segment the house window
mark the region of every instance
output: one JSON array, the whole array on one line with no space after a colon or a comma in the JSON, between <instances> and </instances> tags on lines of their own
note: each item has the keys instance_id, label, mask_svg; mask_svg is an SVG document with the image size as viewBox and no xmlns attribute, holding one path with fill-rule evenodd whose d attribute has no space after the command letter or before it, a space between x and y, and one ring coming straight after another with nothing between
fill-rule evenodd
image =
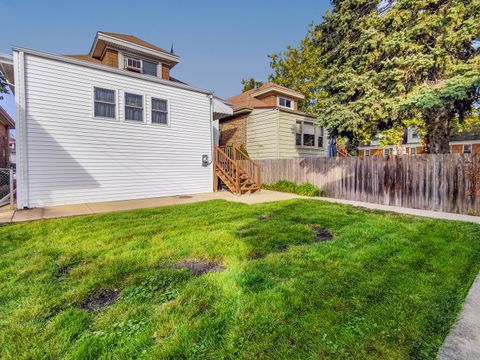
<instances>
[{"instance_id":1,"label":"house window","mask_svg":"<svg viewBox=\"0 0 480 360\"><path fill-rule=\"evenodd\" d=\"M411 148L410 149L410 154L412 155L416 155L416 149L417 148L413 147Z\"/></svg>"},{"instance_id":2,"label":"house window","mask_svg":"<svg viewBox=\"0 0 480 360\"><path fill-rule=\"evenodd\" d=\"M143 73L148 75L157 76L157 63L144 60L143 59L143 63L142 70L143 68Z\"/></svg>"},{"instance_id":3,"label":"house window","mask_svg":"<svg viewBox=\"0 0 480 360\"><path fill-rule=\"evenodd\" d=\"M313 123L309 122L301 121L297 121L295 125L295 140L296 146L313 147L317 146L321 148L323 147L323 128L316 127ZM314 142L317 141L317 143Z\"/></svg>"},{"instance_id":4,"label":"house window","mask_svg":"<svg viewBox=\"0 0 480 360\"><path fill-rule=\"evenodd\" d=\"M168 104L167 100L152 98L152 123L159 124L167 124L168 122Z\"/></svg>"},{"instance_id":5,"label":"house window","mask_svg":"<svg viewBox=\"0 0 480 360\"><path fill-rule=\"evenodd\" d=\"M412 139L418 139L419 137L419 135L417 131L413 131L412 134Z\"/></svg>"},{"instance_id":6,"label":"house window","mask_svg":"<svg viewBox=\"0 0 480 360\"><path fill-rule=\"evenodd\" d=\"M302 123L301 121L297 121L295 126L296 144L297 146L301 146L302 144Z\"/></svg>"},{"instance_id":7,"label":"house window","mask_svg":"<svg viewBox=\"0 0 480 360\"><path fill-rule=\"evenodd\" d=\"M370 156L370 151L371 150L367 149L365 151L365 156Z\"/></svg>"},{"instance_id":8,"label":"house window","mask_svg":"<svg viewBox=\"0 0 480 360\"><path fill-rule=\"evenodd\" d=\"M313 124L307 123L303 123L302 129L303 135L303 146L310 147L316 146L315 145L315 128Z\"/></svg>"},{"instance_id":9,"label":"house window","mask_svg":"<svg viewBox=\"0 0 480 360\"><path fill-rule=\"evenodd\" d=\"M470 144L467 144L463 145L463 153L466 154L470 154L472 151L472 145Z\"/></svg>"},{"instance_id":10,"label":"house window","mask_svg":"<svg viewBox=\"0 0 480 360\"><path fill-rule=\"evenodd\" d=\"M292 100L287 98L281 97L279 97L278 100L278 104L279 106L292 109L293 108L293 104Z\"/></svg>"},{"instance_id":11,"label":"house window","mask_svg":"<svg viewBox=\"0 0 480 360\"><path fill-rule=\"evenodd\" d=\"M384 151L384 156L389 156L390 154L390 149L389 148L385 148Z\"/></svg>"},{"instance_id":12,"label":"house window","mask_svg":"<svg viewBox=\"0 0 480 360\"><path fill-rule=\"evenodd\" d=\"M125 96L125 120L136 121L143 121L143 96L134 94L126 93Z\"/></svg>"},{"instance_id":13,"label":"house window","mask_svg":"<svg viewBox=\"0 0 480 360\"><path fill-rule=\"evenodd\" d=\"M115 119L116 117L115 112L116 114L115 108L116 109L115 91L107 89L95 87L94 90L94 117L106 118L110 118Z\"/></svg>"},{"instance_id":14,"label":"house window","mask_svg":"<svg viewBox=\"0 0 480 360\"><path fill-rule=\"evenodd\" d=\"M142 72L142 61L139 59L132 58L130 57L126 57L125 60L125 68L132 71L138 72Z\"/></svg>"},{"instance_id":15,"label":"house window","mask_svg":"<svg viewBox=\"0 0 480 360\"><path fill-rule=\"evenodd\" d=\"M128 70L153 76L157 76L158 72L158 63L151 61L139 59L133 57L126 56L124 59L124 68Z\"/></svg>"},{"instance_id":16,"label":"house window","mask_svg":"<svg viewBox=\"0 0 480 360\"><path fill-rule=\"evenodd\" d=\"M324 139L324 131L323 126L322 128L318 128L318 130L317 130L319 134L318 137L318 145L316 145L320 148L322 148L325 146L323 145Z\"/></svg>"}]
</instances>

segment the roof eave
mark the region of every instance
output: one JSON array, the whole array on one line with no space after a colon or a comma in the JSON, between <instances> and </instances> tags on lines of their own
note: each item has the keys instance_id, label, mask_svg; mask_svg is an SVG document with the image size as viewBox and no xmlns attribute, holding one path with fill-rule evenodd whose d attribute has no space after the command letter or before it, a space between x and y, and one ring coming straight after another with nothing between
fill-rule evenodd
<instances>
[{"instance_id":1,"label":"roof eave","mask_svg":"<svg viewBox=\"0 0 480 360\"><path fill-rule=\"evenodd\" d=\"M15 46L11 49L14 51L21 52L57 61L91 68L121 75L158 83L168 86L179 88L209 95L213 95L213 91L195 87L162 79L147 75L135 73L112 67L76 59L52 54L22 47Z\"/></svg>"},{"instance_id":2,"label":"roof eave","mask_svg":"<svg viewBox=\"0 0 480 360\"><path fill-rule=\"evenodd\" d=\"M5 126L6 124L8 128L13 129L15 128L15 122L11 117L6 111L3 107L0 106L0 122L5 123Z\"/></svg>"},{"instance_id":3,"label":"roof eave","mask_svg":"<svg viewBox=\"0 0 480 360\"><path fill-rule=\"evenodd\" d=\"M299 99L301 100L305 99L305 95L296 92L272 86L266 89L260 90L253 93L250 96L255 98L259 96L267 94L271 92L275 92L289 96L293 98Z\"/></svg>"},{"instance_id":4,"label":"roof eave","mask_svg":"<svg viewBox=\"0 0 480 360\"><path fill-rule=\"evenodd\" d=\"M174 65L179 64L180 60L179 56L163 51L155 50L142 45L136 44L129 41L112 36L106 34L101 32L97 32L93 43L89 53L90 56L94 57L95 50L98 46L98 42L109 43L124 47L164 60L173 64Z\"/></svg>"}]
</instances>

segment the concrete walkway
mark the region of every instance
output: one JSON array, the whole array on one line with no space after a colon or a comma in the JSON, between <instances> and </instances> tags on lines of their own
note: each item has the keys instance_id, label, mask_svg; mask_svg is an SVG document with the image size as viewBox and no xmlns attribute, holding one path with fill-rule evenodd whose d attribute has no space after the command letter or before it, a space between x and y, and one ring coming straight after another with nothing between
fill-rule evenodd
<instances>
[{"instance_id":1,"label":"concrete walkway","mask_svg":"<svg viewBox=\"0 0 480 360\"><path fill-rule=\"evenodd\" d=\"M227 192L207 193L179 196L145 199L77 204L73 205L65 205L16 211L8 209L8 207L0 208L0 224L73 216L80 215L87 215L130 210L167 206L219 199L248 204L252 204L286 200L297 198L313 199L371 209L395 212L397 213L411 215L441 219L480 223L480 217L465 215L432 211L381 205L363 202L345 200L319 197L315 198L304 197L286 193L263 190L258 193L239 196Z\"/></svg>"},{"instance_id":2,"label":"concrete walkway","mask_svg":"<svg viewBox=\"0 0 480 360\"><path fill-rule=\"evenodd\" d=\"M85 203L70 205L63 205L23 210L11 210L7 207L0 208L0 224L5 223L11 223L71 216L96 214L139 209L185 204L211 200L221 199L240 203L251 204L292 199L299 197L295 195L262 190L260 193L238 196L228 192L204 193L191 195L155 198L105 202L89 203Z\"/></svg>"},{"instance_id":3,"label":"concrete walkway","mask_svg":"<svg viewBox=\"0 0 480 360\"><path fill-rule=\"evenodd\" d=\"M447 337L443 345L438 354L438 360L461 360L480 359L480 274L474 282L466 298L463 309L456 323Z\"/></svg>"}]
</instances>

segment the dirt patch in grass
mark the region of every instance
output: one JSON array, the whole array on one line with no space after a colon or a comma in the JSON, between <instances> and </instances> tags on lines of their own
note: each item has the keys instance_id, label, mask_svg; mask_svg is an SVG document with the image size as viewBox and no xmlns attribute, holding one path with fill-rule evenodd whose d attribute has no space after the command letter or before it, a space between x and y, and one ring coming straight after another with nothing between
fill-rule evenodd
<instances>
[{"instance_id":1,"label":"dirt patch in grass","mask_svg":"<svg viewBox=\"0 0 480 360\"><path fill-rule=\"evenodd\" d=\"M80 307L81 308L88 311L97 311L101 309L114 303L118 298L120 293L119 289L112 289L112 290L99 293L94 295L81 304Z\"/></svg>"},{"instance_id":2,"label":"dirt patch in grass","mask_svg":"<svg viewBox=\"0 0 480 360\"><path fill-rule=\"evenodd\" d=\"M53 273L53 277L57 279L65 278L66 277L70 276L70 273L73 268L79 264L79 261L73 261L75 262L71 262L63 264L58 266L57 270Z\"/></svg>"},{"instance_id":3,"label":"dirt patch in grass","mask_svg":"<svg viewBox=\"0 0 480 360\"><path fill-rule=\"evenodd\" d=\"M310 225L310 227L314 232L315 230L315 242L323 242L328 241L333 239L333 234L331 233L329 229L322 227L318 225Z\"/></svg>"},{"instance_id":4,"label":"dirt patch in grass","mask_svg":"<svg viewBox=\"0 0 480 360\"><path fill-rule=\"evenodd\" d=\"M61 278L67 277L71 274L70 273L71 268L75 265L71 264L66 264L68 265L63 265L58 268L54 273L53 276L58 279Z\"/></svg>"},{"instance_id":5,"label":"dirt patch in grass","mask_svg":"<svg viewBox=\"0 0 480 360\"><path fill-rule=\"evenodd\" d=\"M258 218L258 220L263 221L265 221L269 219L269 216L267 215L260 215Z\"/></svg>"},{"instance_id":6,"label":"dirt patch in grass","mask_svg":"<svg viewBox=\"0 0 480 360\"><path fill-rule=\"evenodd\" d=\"M195 276L199 276L205 273L211 272L212 271L221 272L226 269L216 262L205 262L194 260L184 260L174 265L174 268L181 269L186 269L193 273Z\"/></svg>"}]
</instances>

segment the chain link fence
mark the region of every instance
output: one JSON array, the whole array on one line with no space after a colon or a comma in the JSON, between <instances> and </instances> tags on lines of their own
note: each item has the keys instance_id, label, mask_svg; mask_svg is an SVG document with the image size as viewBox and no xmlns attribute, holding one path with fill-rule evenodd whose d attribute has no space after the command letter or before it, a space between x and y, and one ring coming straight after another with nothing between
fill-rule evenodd
<instances>
[{"instance_id":1,"label":"chain link fence","mask_svg":"<svg viewBox=\"0 0 480 360\"><path fill-rule=\"evenodd\" d=\"M15 181L13 171L14 170L10 169L0 168L0 206L3 206L9 204L13 210L14 203Z\"/></svg>"}]
</instances>

